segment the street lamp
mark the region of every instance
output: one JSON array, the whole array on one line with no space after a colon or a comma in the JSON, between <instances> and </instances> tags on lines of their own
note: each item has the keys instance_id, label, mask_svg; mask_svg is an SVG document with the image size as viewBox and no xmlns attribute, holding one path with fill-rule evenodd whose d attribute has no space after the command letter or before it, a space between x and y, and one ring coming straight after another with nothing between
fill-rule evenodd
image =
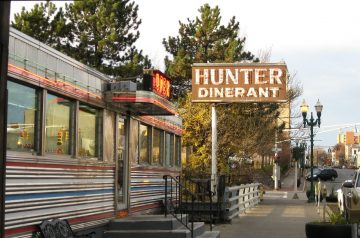
<instances>
[{"instance_id":1,"label":"street lamp","mask_svg":"<svg viewBox=\"0 0 360 238\"><path fill-rule=\"evenodd\" d=\"M322 106L319 100L318 100L315 106L315 108L317 115L317 119L313 119L313 114L311 111L311 116L309 121L307 118L307 113L309 109L309 107L306 103L304 99L300 107L303 118L303 123L304 127L309 126L310 128L310 143L311 141L310 147L310 151L311 161L310 165L311 173L311 177L310 183L311 181L310 193L308 199L309 202L314 202L315 200L314 192L313 173L313 146L314 138L313 127L317 125L320 127L321 121L320 121L323 104Z\"/></svg>"}]
</instances>

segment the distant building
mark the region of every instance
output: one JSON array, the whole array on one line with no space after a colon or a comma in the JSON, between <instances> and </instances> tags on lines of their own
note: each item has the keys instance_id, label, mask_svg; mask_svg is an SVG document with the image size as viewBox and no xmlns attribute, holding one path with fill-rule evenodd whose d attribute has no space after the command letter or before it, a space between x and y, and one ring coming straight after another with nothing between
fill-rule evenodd
<instances>
[{"instance_id":1,"label":"distant building","mask_svg":"<svg viewBox=\"0 0 360 238\"><path fill-rule=\"evenodd\" d=\"M358 132L356 126L353 131L349 131L343 132L341 129L337 137L337 142L340 144L344 144L345 146L345 160L348 164L353 165L360 167L360 133Z\"/></svg>"}]
</instances>

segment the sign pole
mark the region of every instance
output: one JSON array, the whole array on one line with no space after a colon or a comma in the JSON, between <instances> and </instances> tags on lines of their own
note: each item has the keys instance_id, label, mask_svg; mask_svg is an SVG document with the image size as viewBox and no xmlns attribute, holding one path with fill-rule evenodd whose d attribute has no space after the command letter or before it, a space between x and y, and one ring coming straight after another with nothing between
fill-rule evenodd
<instances>
[{"instance_id":1,"label":"sign pole","mask_svg":"<svg viewBox=\"0 0 360 238\"><path fill-rule=\"evenodd\" d=\"M299 198L297 194L297 179L298 175L297 174L298 162L298 158L296 158L295 161L295 169L294 184L294 192L293 199L297 199Z\"/></svg>"},{"instance_id":2,"label":"sign pole","mask_svg":"<svg viewBox=\"0 0 360 238\"><path fill-rule=\"evenodd\" d=\"M278 163L277 159L278 155L277 138L277 129L275 132L275 140L274 151L275 153L274 158L275 156L274 161L275 159L274 166L274 189L277 190L278 190Z\"/></svg>"},{"instance_id":3,"label":"sign pole","mask_svg":"<svg viewBox=\"0 0 360 238\"><path fill-rule=\"evenodd\" d=\"M211 189L214 194L218 194L216 193L217 187L217 159L216 155L217 151L217 122L216 109L216 105L215 103L211 105L212 125L212 153L211 157L212 161L211 168Z\"/></svg>"}]
</instances>

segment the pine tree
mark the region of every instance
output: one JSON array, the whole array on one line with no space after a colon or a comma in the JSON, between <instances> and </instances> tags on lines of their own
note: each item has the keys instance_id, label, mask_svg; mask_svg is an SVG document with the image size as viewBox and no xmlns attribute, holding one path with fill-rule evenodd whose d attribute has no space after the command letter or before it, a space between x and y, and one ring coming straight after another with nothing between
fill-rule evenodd
<instances>
[{"instance_id":1,"label":"pine tree","mask_svg":"<svg viewBox=\"0 0 360 238\"><path fill-rule=\"evenodd\" d=\"M142 21L138 19L138 5L128 0L88 0L86 1L75 1L65 6L65 11L60 7L58 11L56 7L52 2L48 1L44 4L35 4L33 9L26 11L24 7L20 13L15 14L15 20L12 24L12 26L46 44L59 50L81 62L95 68L104 73L115 78L121 78L134 77L142 74L143 68L151 68L151 62L148 57L142 51L137 49L134 45L140 34L138 28Z\"/></svg>"},{"instance_id":2,"label":"pine tree","mask_svg":"<svg viewBox=\"0 0 360 238\"><path fill-rule=\"evenodd\" d=\"M72 53L75 58L88 65L92 66L109 75L116 77L123 77L136 76L142 72L143 67L150 67L151 63L147 56L142 56L142 51L138 51L134 45L140 34L138 28L142 21L138 19L138 5L128 0L109 0L105 1L97 0L89 0L85 1L75 1L67 6L66 16L73 24L73 30L72 35L76 46Z\"/></svg>"},{"instance_id":3,"label":"pine tree","mask_svg":"<svg viewBox=\"0 0 360 238\"><path fill-rule=\"evenodd\" d=\"M239 36L240 29L239 24L233 16L226 26L222 25L219 7L211 8L207 3L199 8L200 17L193 20L188 19L186 23L180 22L179 35L174 37L170 36L167 39L163 38L163 44L166 50L172 57L165 57L166 74L172 79L173 91L175 97L185 95L191 87L191 64L196 63L236 62L246 60L257 61L252 53L244 50L245 38Z\"/></svg>"},{"instance_id":4,"label":"pine tree","mask_svg":"<svg viewBox=\"0 0 360 238\"><path fill-rule=\"evenodd\" d=\"M23 7L21 13L14 13L14 21L11 22L11 26L32 37L50 46L59 50L64 51L65 48L69 48L69 44L72 40L71 34L71 24L67 23L65 18L63 9L61 8L57 9L56 5L48 0L46 3L35 4L33 8L29 12Z\"/></svg>"}]
</instances>

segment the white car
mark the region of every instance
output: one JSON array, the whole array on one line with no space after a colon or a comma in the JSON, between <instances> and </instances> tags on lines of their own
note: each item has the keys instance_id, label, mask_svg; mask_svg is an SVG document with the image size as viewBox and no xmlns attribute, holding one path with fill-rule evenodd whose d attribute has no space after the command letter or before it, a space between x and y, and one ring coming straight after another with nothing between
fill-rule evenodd
<instances>
[{"instance_id":1,"label":"white car","mask_svg":"<svg viewBox=\"0 0 360 238\"><path fill-rule=\"evenodd\" d=\"M337 191L338 200L338 204L340 212L344 214L345 218L351 223L356 223L360 222L360 170L357 170L354 174L353 179L351 180L347 180L343 183L341 188Z\"/></svg>"},{"instance_id":2,"label":"white car","mask_svg":"<svg viewBox=\"0 0 360 238\"><path fill-rule=\"evenodd\" d=\"M341 213L343 214L345 212L344 201L344 195L345 195L349 192L352 187L353 189L353 184L352 180L346 180L342 185L342 187L336 191L337 193L338 206Z\"/></svg>"}]
</instances>

